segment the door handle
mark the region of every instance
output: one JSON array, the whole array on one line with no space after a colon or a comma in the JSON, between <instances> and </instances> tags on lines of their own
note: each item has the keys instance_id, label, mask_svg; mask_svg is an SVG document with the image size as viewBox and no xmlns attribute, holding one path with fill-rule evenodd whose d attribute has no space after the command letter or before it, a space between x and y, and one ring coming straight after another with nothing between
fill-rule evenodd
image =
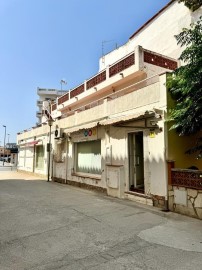
<instances>
[{"instance_id":1,"label":"door handle","mask_svg":"<svg viewBox=\"0 0 202 270\"><path fill-rule=\"evenodd\" d=\"M136 164L134 165L139 166L140 164L140 158L137 154L136 157Z\"/></svg>"}]
</instances>

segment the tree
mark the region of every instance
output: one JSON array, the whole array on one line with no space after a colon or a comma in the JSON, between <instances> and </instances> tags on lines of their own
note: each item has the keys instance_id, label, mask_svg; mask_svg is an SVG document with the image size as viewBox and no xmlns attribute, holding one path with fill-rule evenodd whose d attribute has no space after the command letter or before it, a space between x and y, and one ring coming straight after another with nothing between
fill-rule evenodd
<instances>
[{"instance_id":1,"label":"tree","mask_svg":"<svg viewBox=\"0 0 202 270\"><path fill-rule=\"evenodd\" d=\"M190 135L202 130L202 16L197 23L191 24L190 29L184 28L180 34L175 36L179 45L186 46L179 59L183 61L185 65L184 65L177 69L171 74L168 77L167 85L172 97L175 101L175 107L169 111L170 115L168 121L171 121L172 123L171 129L175 129L181 135Z\"/></svg>"},{"instance_id":2,"label":"tree","mask_svg":"<svg viewBox=\"0 0 202 270\"><path fill-rule=\"evenodd\" d=\"M202 4L202 0L178 0L178 2L184 2L185 6L186 6L192 11L194 11L198 9Z\"/></svg>"}]
</instances>

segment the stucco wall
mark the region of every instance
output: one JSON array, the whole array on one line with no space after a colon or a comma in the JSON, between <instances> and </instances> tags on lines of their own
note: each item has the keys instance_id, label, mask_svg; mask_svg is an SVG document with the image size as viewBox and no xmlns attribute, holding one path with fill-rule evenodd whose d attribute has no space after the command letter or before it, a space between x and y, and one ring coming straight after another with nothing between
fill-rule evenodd
<instances>
[{"instance_id":1,"label":"stucco wall","mask_svg":"<svg viewBox=\"0 0 202 270\"><path fill-rule=\"evenodd\" d=\"M34 129L31 131L29 131L19 135L18 136L19 145L20 149L18 157L18 162L17 166L19 170L25 170L23 171L33 172L38 174L45 175L47 174L48 156L47 148L47 144L49 141L49 133L45 134L40 134L40 131L43 132L43 128L39 127L38 129ZM44 151L43 168L37 168L36 165L36 152L34 152L34 145L30 145L30 143L38 139L39 143L35 145L43 145L44 149ZM52 136L51 141L54 148L54 143L53 132L52 130ZM34 135L37 134L38 136ZM51 155L52 157L52 152Z\"/></svg>"},{"instance_id":2,"label":"stucco wall","mask_svg":"<svg viewBox=\"0 0 202 270\"><path fill-rule=\"evenodd\" d=\"M164 143L164 132L155 132L155 138L150 138L148 130L143 131L143 137L144 145L143 149L144 153L144 168L145 190L145 194L152 195L166 196L166 186L165 188L166 181L165 176L166 170L165 166ZM110 127L110 144L112 148L112 165L124 165L124 190L125 192L129 190L129 165L128 154L128 134L136 132L142 129L121 128L115 127ZM160 127L163 126L163 120L158 123Z\"/></svg>"},{"instance_id":3,"label":"stucco wall","mask_svg":"<svg viewBox=\"0 0 202 270\"><path fill-rule=\"evenodd\" d=\"M169 189L169 209L172 211L183 214L201 219L202 219L202 190L199 190L182 187L176 186L170 186Z\"/></svg>"},{"instance_id":4,"label":"stucco wall","mask_svg":"<svg viewBox=\"0 0 202 270\"><path fill-rule=\"evenodd\" d=\"M79 174L75 173L74 152L75 151L74 146L74 134L72 134L71 141L68 142L67 151L67 160L63 163L55 164L54 176L60 178L64 179L63 183L66 180L73 181L81 183L84 183L91 186L98 186L104 188L106 188L105 174L105 160L104 162L105 154L105 130L103 127L99 127L98 129L97 127L97 139L101 139L101 152L102 156L101 163L101 168L102 172L100 178L98 177L93 177L93 175L92 175L88 177L87 175L80 173Z\"/></svg>"}]
</instances>

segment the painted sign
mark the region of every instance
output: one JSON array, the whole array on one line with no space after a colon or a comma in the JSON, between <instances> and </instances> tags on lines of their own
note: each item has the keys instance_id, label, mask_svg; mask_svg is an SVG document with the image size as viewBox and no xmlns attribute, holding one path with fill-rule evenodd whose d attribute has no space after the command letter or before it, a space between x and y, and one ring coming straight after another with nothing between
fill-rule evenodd
<instances>
[{"instance_id":1,"label":"painted sign","mask_svg":"<svg viewBox=\"0 0 202 270\"><path fill-rule=\"evenodd\" d=\"M85 137L88 137L95 136L97 132L98 131L94 128L95 129L90 129L84 130L84 133L83 133Z\"/></svg>"},{"instance_id":2,"label":"painted sign","mask_svg":"<svg viewBox=\"0 0 202 270\"><path fill-rule=\"evenodd\" d=\"M90 129L85 129L77 132L72 136L72 140L75 142L84 141L95 140L99 139L97 137L97 128L92 128Z\"/></svg>"}]
</instances>

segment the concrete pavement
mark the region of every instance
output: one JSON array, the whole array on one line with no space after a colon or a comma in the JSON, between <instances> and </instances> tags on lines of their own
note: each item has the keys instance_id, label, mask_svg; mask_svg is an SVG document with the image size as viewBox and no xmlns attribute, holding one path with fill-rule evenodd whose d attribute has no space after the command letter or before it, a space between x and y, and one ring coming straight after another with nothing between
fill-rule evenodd
<instances>
[{"instance_id":1,"label":"concrete pavement","mask_svg":"<svg viewBox=\"0 0 202 270\"><path fill-rule=\"evenodd\" d=\"M170 269L183 269L202 270L202 221L173 213L166 213L154 208L137 204L133 202L111 198L98 193L70 186L45 181L30 175L14 172L0 172L0 187L0 270L51 270L108 269L134 269L151 269L155 270Z\"/></svg>"},{"instance_id":2,"label":"concrete pavement","mask_svg":"<svg viewBox=\"0 0 202 270\"><path fill-rule=\"evenodd\" d=\"M39 176L34 175L31 173L18 172L15 167L12 167L12 171L10 167L8 167L2 168L4 167L0 168L0 180L31 180L45 180L46 178L47 177L41 178L43 177ZM2 170L5 169L7 170Z\"/></svg>"}]
</instances>

